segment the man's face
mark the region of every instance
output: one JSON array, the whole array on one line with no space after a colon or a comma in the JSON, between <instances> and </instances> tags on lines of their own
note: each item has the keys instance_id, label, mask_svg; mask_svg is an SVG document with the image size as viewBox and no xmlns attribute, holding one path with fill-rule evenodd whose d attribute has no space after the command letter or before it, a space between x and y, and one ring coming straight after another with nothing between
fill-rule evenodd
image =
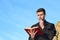
<instances>
[{"instance_id":1,"label":"man's face","mask_svg":"<svg viewBox=\"0 0 60 40\"><path fill-rule=\"evenodd\" d=\"M41 20L45 19L45 15L43 11L41 12L37 12L38 19Z\"/></svg>"}]
</instances>

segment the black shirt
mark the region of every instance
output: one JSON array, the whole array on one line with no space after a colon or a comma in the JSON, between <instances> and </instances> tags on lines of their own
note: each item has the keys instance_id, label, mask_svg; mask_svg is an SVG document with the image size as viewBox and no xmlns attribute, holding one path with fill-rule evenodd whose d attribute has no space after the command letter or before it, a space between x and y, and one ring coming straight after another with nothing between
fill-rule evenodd
<instances>
[{"instance_id":1,"label":"black shirt","mask_svg":"<svg viewBox=\"0 0 60 40\"><path fill-rule=\"evenodd\" d=\"M37 35L37 33L34 38L34 40L52 40L52 39L55 35L56 34L56 30L54 24L50 23L46 21L44 21L44 27L43 31L39 24L39 22L31 26L32 27L39 27L39 29L45 34L41 35ZM29 36L29 40L32 40L31 36L30 38Z\"/></svg>"}]
</instances>

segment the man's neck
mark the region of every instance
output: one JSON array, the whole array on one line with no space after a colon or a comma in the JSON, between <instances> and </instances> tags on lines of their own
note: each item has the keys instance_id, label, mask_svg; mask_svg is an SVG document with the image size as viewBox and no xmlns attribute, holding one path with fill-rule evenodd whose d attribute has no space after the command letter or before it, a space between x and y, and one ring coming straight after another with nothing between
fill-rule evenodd
<instances>
[{"instance_id":1,"label":"man's neck","mask_svg":"<svg viewBox=\"0 0 60 40\"><path fill-rule=\"evenodd\" d=\"M42 29L44 29L44 20L40 20L39 24Z\"/></svg>"},{"instance_id":2,"label":"man's neck","mask_svg":"<svg viewBox=\"0 0 60 40\"><path fill-rule=\"evenodd\" d=\"M39 22L44 22L44 20L39 20Z\"/></svg>"}]
</instances>

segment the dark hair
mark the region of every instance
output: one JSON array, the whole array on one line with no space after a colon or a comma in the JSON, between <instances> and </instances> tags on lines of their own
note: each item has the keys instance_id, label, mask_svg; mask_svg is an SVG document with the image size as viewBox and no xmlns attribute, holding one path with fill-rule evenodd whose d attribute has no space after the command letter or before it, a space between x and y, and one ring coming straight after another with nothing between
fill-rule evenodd
<instances>
[{"instance_id":1,"label":"dark hair","mask_svg":"<svg viewBox=\"0 0 60 40\"><path fill-rule=\"evenodd\" d=\"M45 15L46 13L44 8L40 8L35 12L39 13L37 12L42 12L43 11Z\"/></svg>"}]
</instances>

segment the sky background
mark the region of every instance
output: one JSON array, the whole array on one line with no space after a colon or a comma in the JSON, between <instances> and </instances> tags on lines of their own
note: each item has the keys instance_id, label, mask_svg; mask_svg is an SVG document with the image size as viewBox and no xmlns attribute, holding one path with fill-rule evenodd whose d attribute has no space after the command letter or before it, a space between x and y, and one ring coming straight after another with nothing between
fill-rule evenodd
<instances>
[{"instance_id":1,"label":"sky background","mask_svg":"<svg viewBox=\"0 0 60 40\"><path fill-rule=\"evenodd\" d=\"M60 22L60 0L0 0L0 40L28 40L28 35L25 31L24 28L28 27L26 26L31 26L39 21L38 20L36 13L36 10L39 8L45 8L46 10L46 20L50 22L56 24L59 20Z\"/></svg>"}]
</instances>

